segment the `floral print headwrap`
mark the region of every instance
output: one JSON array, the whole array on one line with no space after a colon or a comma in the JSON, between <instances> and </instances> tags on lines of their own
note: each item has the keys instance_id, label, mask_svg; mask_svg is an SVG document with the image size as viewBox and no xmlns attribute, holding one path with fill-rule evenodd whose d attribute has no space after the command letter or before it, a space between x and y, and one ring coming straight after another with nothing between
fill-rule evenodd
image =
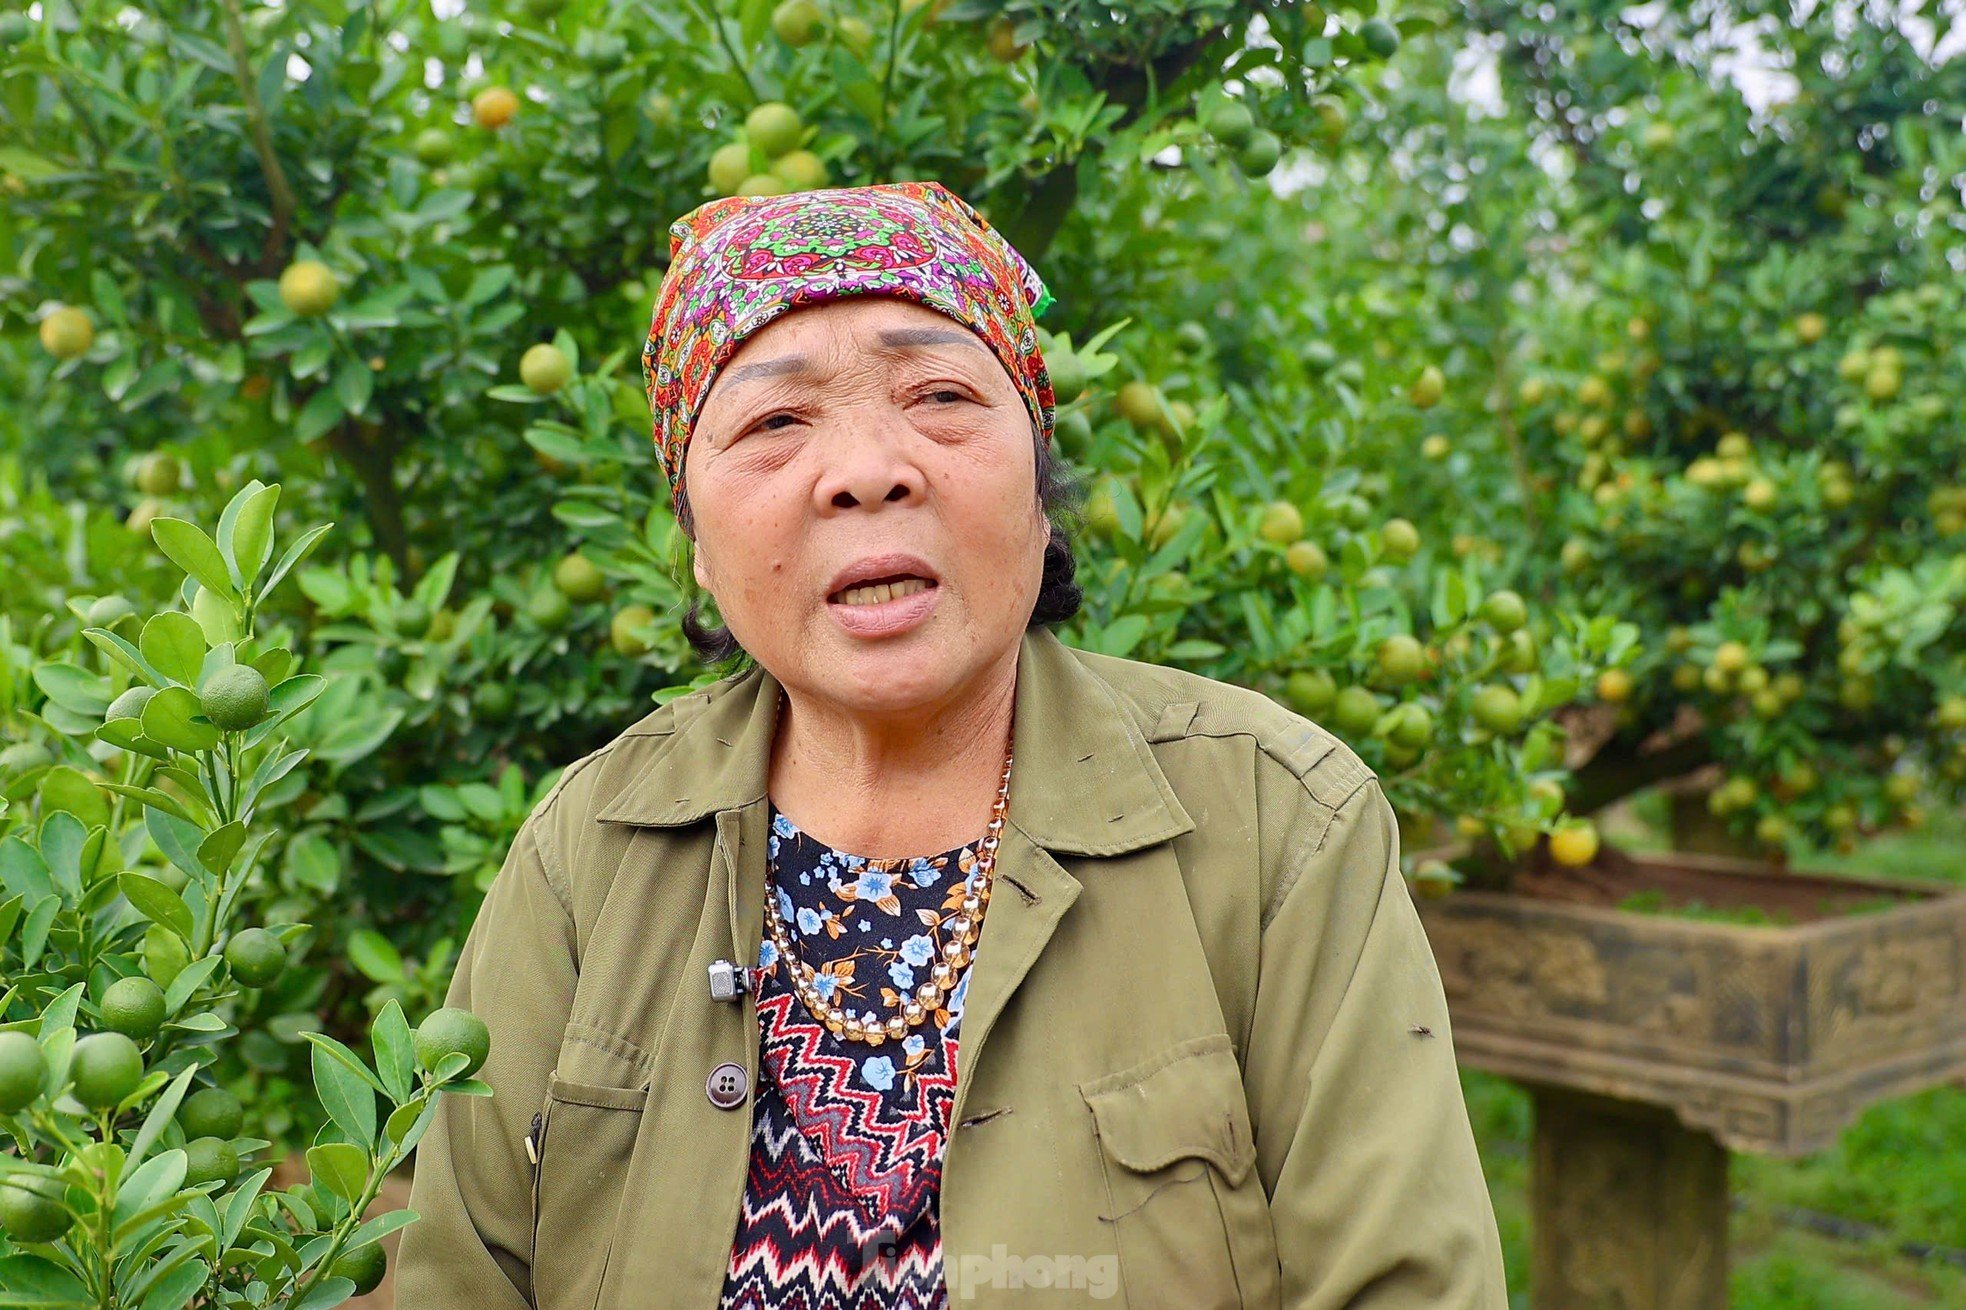
<instances>
[{"instance_id":1,"label":"floral print headwrap","mask_svg":"<svg viewBox=\"0 0 1966 1310\"><path fill-rule=\"evenodd\" d=\"M954 318L974 331L999 359L1026 402L1044 443L1053 439L1055 398L1033 322L1053 301L1037 272L979 212L938 182L908 181L757 197L733 196L706 202L670 225L671 262L660 287L643 356L645 384L654 420L653 436L671 488L672 508L680 512L684 455L698 414L717 374L748 336L794 308L867 293L900 296Z\"/></svg>"}]
</instances>

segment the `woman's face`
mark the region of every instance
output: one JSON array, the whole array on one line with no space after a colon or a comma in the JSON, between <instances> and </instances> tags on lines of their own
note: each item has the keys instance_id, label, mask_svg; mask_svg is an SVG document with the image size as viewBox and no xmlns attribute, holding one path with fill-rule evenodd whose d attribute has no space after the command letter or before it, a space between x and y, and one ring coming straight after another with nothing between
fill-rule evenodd
<instances>
[{"instance_id":1,"label":"woman's face","mask_svg":"<svg viewBox=\"0 0 1966 1310\"><path fill-rule=\"evenodd\" d=\"M1036 602L1050 528L1037 502L1033 423L1014 382L981 338L950 317L897 297L868 295L794 309L746 339L716 377L685 454L684 480L695 526L695 574L737 640L783 684L865 712L889 711L948 698L1018 645ZM849 566L894 551L923 560L936 584L923 594L871 607L851 606L834 592L833 578Z\"/></svg>"}]
</instances>

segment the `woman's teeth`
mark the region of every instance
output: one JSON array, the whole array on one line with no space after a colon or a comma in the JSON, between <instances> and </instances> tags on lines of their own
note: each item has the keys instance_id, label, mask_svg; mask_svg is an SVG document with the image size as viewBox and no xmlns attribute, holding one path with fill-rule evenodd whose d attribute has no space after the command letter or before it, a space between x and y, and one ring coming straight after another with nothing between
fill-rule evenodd
<instances>
[{"instance_id":1,"label":"woman's teeth","mask_svg":"<svg viewBox=\"0 0 1966 1310\"><path fill-rule=\"evenodd\" d=\"M895 583L886 583L849 588L840 594L841 603L849 605L872 605L916 594L927 589L930 585L925 579L911 578Z\"/></svg>"}]
</instances>

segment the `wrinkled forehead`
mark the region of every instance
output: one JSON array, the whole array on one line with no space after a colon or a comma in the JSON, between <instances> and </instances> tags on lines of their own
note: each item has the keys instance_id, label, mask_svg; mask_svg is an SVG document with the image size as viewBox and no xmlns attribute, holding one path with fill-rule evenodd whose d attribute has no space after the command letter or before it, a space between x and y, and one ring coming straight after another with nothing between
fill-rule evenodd
<instances>
[{"instance_id":1,"label":"wrinkled forehead","mask_svg":"<svg viewBox=\"0 0 1966 1310\"><path fill-rule=\"evenodd\" d=\"M884 364L931 354L965 363L969 368L1001 377L1007 387L1016 382L984 340L958 320L902 298L872 294L793 308L768 323L741 342L711 384L700 412L707 415L721 398L765 378L806 375L816 380L848 372L858 363Z\"/></svg>"}]
</instances>

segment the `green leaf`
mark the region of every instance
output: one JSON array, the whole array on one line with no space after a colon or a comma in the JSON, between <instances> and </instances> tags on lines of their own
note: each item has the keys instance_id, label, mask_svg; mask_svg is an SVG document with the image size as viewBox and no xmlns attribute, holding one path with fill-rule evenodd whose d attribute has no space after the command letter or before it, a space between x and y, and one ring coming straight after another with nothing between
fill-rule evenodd
<instances>
[{"instance_id":1,"label":"green leaf","mask_svg":"<svg viewBox=\"0 0 1966 1310\"><path fill-rule=\"evenodd\" d=\"M309 341L294 352L290 360L290 371L296 380L311 380L321 375L334 353L334 341L330 338L321 335Z\"/></svg>"},{"instance_id":2,"label":"green leaf","mask_svg":"<svg viewBox=\"0 0 1966 1310\"><path fill-rule=\"evenodd\" d=\"M311 528L292 543L267 578L259 593L262 597L273 590L291 569L308 554L321 537L332 527L332 522Z\"/></svg>"},{"instance_id":3,"label":"green leaf","mask_svg":"<svg viewBox=\"0 0 1966 1310\"><path fill-rule=\"evenodd\" d=\"M1434 584L1429 612L1435 628L1448 628L1458 625L1468 614L1469 596L1465 576L1459 569L1445 568L1436 572L1433 579Z\"/></svg>"},{"instance_id":4,"label":"green leaf","mask_svg":"<svg viewBox=\"0 0 1966 1310\"><path fill-rule=\"evenodd\" d=\"M32 898L53 893L56 889L43 854L17 836L0 840L0 880L11 892Z\"/></svg>"},{"instance_id":5,"label":"green leaf","mask_svg":"<svg viewBox=\"0 0 1966 1310\"><path fill-rule=\"evenodd\" d=\"M141 731L140 720L119 719L107 722L93 733L96 738L124 750L144 755L160 761L168 761L170 757L169 751L162 745L149 740Z\"/></svg>"},{"instance_id":6,"label":"green leaf","mask_svg":"<svg viewBox=\"0 0 1966 1310\"><path fill-rule=\"evenodd\" d=\"M63 764L51 768L42 778L39 790L42 810L47 814L66 812L84 825L107 827L110 821L110 804L99 783L71 766Z\"/></svg>"},{"instance_id":7,"label":"green leaf","mask_svg":"<svg viewBox=\"0 0 1966 1310\"><path fill-rule=\"evenodd\" d=\"M246 839L246 826L236 819L213 832L202 841L197 850L197 858L200 865L215 876L222 877L230 868Z\"/></svg>"},{"instance_id":8,"label":"green leaf","mask_svg":"<svg viewBox=\"0 0 1966 1310\"><path fill-rule=\"evenodd\" d=\"M128 640L105 628L86 628L82 635L106 653L123 664L151 686L162 686L168 681Z\"/></svg>"},{"instance_id":9,"label":"green leaf","mask_svg":"<svg viewBox=\"0 0 1966 1310\"><path fill-rule=\"evenodd\" d=\"M336 396L345 412L351 415L360 414L366 407L373 393L374 374L366 362L358 357L343 360L335 374L332 384Z\"/></svg>"},{"instance_id":10,"label":"green leaf","mask_svg":"<svg viewBox=\"0 0 1966 1310\"><path fill-rule=\"evenodd\" d=\"M15 1255L0 1259L0 1288L5 1290L8 1308L74 1307L78 1310L86 1310L95 1303L80 1280L66 1269L42 1257L33 1255Z\"/></svg>"},{"instance_id":11,"label":"green leaf","mask_svg":"<svg viewBox=\"0 0 1966 1310\"><path fill-rule=\"evenodd\" d=\"M238 595L222 555L213 540L194 524L184 520L161 516L151 524L153 538L167 556L205 587L235 601Z\"/></svg>"},{"instance_id":12,"label":"green leaf","mask_svg":"<svg viewBox=\"0 0 1966 1310\"><path fill-rule=\"evenodd\" d=\"M1127 316L1099 331L1082 346L1077 351L1081 359L1089 363L1102 347L1132 322L1132 316Z\"/></svg>"},{"instance_id":13,"label":"green leaf","mask_svg":"<svg viewBox=\"0 0 1966 1310\"><path fill-rule=\"evenodd\" d=\"M318 832L310 830L299 834L288 843L284 856L284 877L301 886L331 898L339 884L341 866L339 853L334 844Z\"/></svg>"},{"instance_id":14,"label":"green leaf","mask_svg":"<svg viewBox=\"0 0 1966 1310\"><path fill-rule=\"evenodd\" d=\"M420 1216L417 1211L401 1209L375 1216L364 1223L350 1236L343 1251L354 1250L378 1241L383 1237L416 1222Z\"/></svg>"},{"instance_id":15,"label":"green leaf","mask_svg":"<svg viewBox=\"0 0 1966 1310\"><path fill-rule=\"evenodd\" d=\"M395 1143L398 1152L405 1152L413 1145L416 1137L420 1136L419 1125L435 1107L435 1100L411 1099L388 1115L384 1130L391 1142Z\"/></svg>"},{"instance_id":16,"label":"green leaf","mask_svg":"<svg viewBox=\"0 0 1966 1310\"><path fill-rule=\"evenodd\" d=\"M594 460L598 452L577 438L568 436L544 425L536 425L527 428L523 435L525 441L540 453L571 464L585 464Z\"/></svg>"},{"instance_id":17,"label":"green leaf","mask_svg":"<svg viewBox=\"0 0 1966 1310\"><path fill-rule=\"evenodd\" d=\"M158 880L139 873L124 873L119 876L119 887L133 906L148 919L169 929L187 942L191 941L194 931L191 913L182 896Z\"/></svg>"},{"instance_id":18,"label":"green leaf","mask_svg":"<svg viewBox=\"0 0 1966 1310\"><path fill-rule=\"evenodd\" d=\"M201 752L213 750L221 739L218 729L208 723L195 723L192 716L200 712L199 700L189 688L174 685L161 690L146 704L142 717L143 729L147 737L173 749L185 752Z\"/></svg>"},{"instance_id":19,"label":"green leaf","mask_svg":"<svg viewBox=\"0 0 1966 1310\"><path fill-rule=\"evenodd\" d=\"M199 1291L203 1290L209 1278L210 1268L203 1259L190 1257L152 1285L137 1310L182 1310ZM182 1254L190 1256L187 1248Z\"/></svg>"},{"instance_id":20,"label":"green leaf","mask_svg":"<svg viewBox=\"0 0 1966 1310\"><path fill-rule=\"evenodd\" d=\"M240 577L250 586L264 567L271 552L273 518L281 488L276 484L263 487L254 493L241 505L230 535L230 557Z\"/></svg>"},{"instance_id":21,"label":"green leaf","mask_svg":"<svg viewBox=\"0 0 1966 1310\"><path fill-rule=\"evenodd\" d=\"M378 1014L371 1027L371 1041L376 1057L378 1072L391 1097L399 1106L410 1098L414 1089L414 1054L412 1034L399 1002L392 997Z\"/></svg>"},{"instance_id":22,"label":"green leaf","mask_svg":"<svg viewBox=\"0 0 1966 1310\"><path fill-rule=\"evenodd\" d=\"M265 1167L246 1177L237 1184L237 1188L227 1200L223 1220L222 1240L219 1245L222 1251L234 1245L248 1218L259 1192L273 1172L272 1167Z\"/></svg>"},{"instance_id":23,"label":"green leaf","mask_svg":"<svg viewBox=\"0 0 1966 1310\"><path fill-rule=\"evenodd\" d=\"M45 1044L51 1033L60 1030L72 1030L74 1025L85 983L76 982L46 1007L42 1014L37 1036Z\"/></svg>"},{"instance_id":24,"label":"green leaf","mask_svg":"<svg viewBox=\"0 0 1966 1310\"><path fill-rule=\"evenodd\" d=\"M755 48L762 43L774 8L773 0L742 0L738 10L738 25L743 46L748 49Z\"/></svg>"},{"instance_id":25,"label":"green leaf","mask_svg":"<svg viewBox=\"0 0 1966 1310\"><path fill-rule=\"evenodd\" d=\"M197 989L205 984L223 962L223 956L215 953L183 967L166 983L166 1013L175 1016L183 1009Z\"/></svg>"},{"instance_id":26,"label":"green leaf","mask_svg":"<svg viewBox=\"0 0 1966 1310\"><path fill-rule=\"evenodd\" d=\"M298 1192L282 1189L268 1193L266 1199L293 1216L302 1228L313 1229L318 1225L312 1196L304 1190ZM279 1229L275 1228L267 1237L284 1253L292 1253L294 1248Z\"/></svg>"},{"instance_id":27,"label":"green leaf","mask_svg":"<svg viewBox=\"0 0 1966 1310\"><path fill-rule=\"evenodd\" d=\"M174 867L195 878L210 880L211 874L197 858L196 848L206 838L203 830L197 824L154 813L146 814L146 827L152 839Z\"/></svg>"},{"instance_id":28,"label":"green leaf","mask_svg":"<svg viewBox=\"0 0 1966 1310\"><path fill-rule=\"evenodd\" d=\"M308 753L304 748L276 757L270 754L265 757L248 786L242 803L249 806L254 803L265 789L277 782L304 760Z\"/></svg>"},{"instance_id":29,"label":"green leaf","mask_svg":"<svg viewBox=\"0 0 1966 1310\"><path fill-rule=\"evenodd\" d=\"M452 589L461 558L458 552L451 550L432 564L418 581L412 594L413 598L433 610L445 604Z\"/></svg>"},{"instance_id":30,"label":"green leaf","mask_svg":"<svg viewBox=\"0 0 1966 1310\"><path fill-rule=\"evenodd\" d=\"M502 384L488 389L485 394L488 398L505 402L537 405L545 403L548 398L533 391L527 386L515 384Z\"/></svg>"},{"instance_id":31,"label":"green leaf","mask_svg":"<svg viewBox=\"0 0 1966 1310\"><path fill-rule=\"evenodd\" d=\"M404 973L402 959L396 949L382 934L371 928L362 928L351 934L348 945L348 954L351 963L373 982L384 984L404 981Z\"/></svg>"},{"instance_id":32,"label":"green leaf","mask_svg":"<svg viewBox=\"0 0 1966 1310\"><path fill-rule=\"evenodd\" d=\"M456 788L455 795L462 806L474 817L490 822L495 822L503 816L505 808L503 799L495 789L483 783L467 782Z\"/></svg>"},{"instance_id":33,"label":"green leaf","mask_svg":"<svg viewBox=\"0 0 1966 1310\"><path fill-rule=\"evenodd\" d=\"M173 681L188 687L195 686L201 674L205 656L209 648L202 629L188 613L168 611L153 616L146 622L139 636L139 649L153 667Z\"/></svg>"},{"instance_id":34,"label":"green leaf","mask_svg":"<svg viewBox=\"0 0 1966 1310\"><path fill-rule=\"evenodd\" d=\"M197 1012L169 1022L166 1027L194 1032L228 1034L236 1031L215 1013L205 1012Z\"/></svg>"},{"instance_id":35,"label":"green leaf","mask_svg":"<svg viewBox=\"0 0 1966 1310\"><path fill-rule=\"evenodd\" d=\"M430 816L447 823L461 822L466 816L465 810L451 789L427 784L418 789L418 802Z\"/></svg>"},{"instance_id":36,"label":"green leaf","mask_svg":"<svg viewBox=\"0 0 1966 1310\"><path fill-rule=\"evenodd\" d=\"M373 1144L377 1122L375 1096L369 1084L351 1070L339 1059L317 1044L312 1051L313 1076L319 1099L333 1121L354 1140L366 1146Z\"/></svg>"},{"instance_id":37,"label":"green leaf","mask_svg":"<svg viewBox=\"0 0 1966 1310\"><path fill-rule=\"evenodd\" d=\"M352 1072L362 1078L379 1094L387 1094L382 1083L359 1056L338 1040L322 1032L305 1032L300 1035L306 1040L325 1050Z\"/></svg>"},{"instance_id":38,"label":"green leaf","mask_svg":"<svg viewBox=\"0 0 1966 1310\"><path fill-rule=\"evenodd\" d=\"M124 1229L133 1217L162 1198L176 1193L184 1180L188 1163L185 1151L178 1147L160 1153L139 1167L132 1168L125 1162L126 1173L118 1186L112 1220L115 1229Z\"/></svg>"},{"instance_id":39,"label":"green leaf","mask_svg":"<svg viewBox=\"0 0 1966 1310\"><path fill-rule=\"evenodd\" d=\"M269 717L276 720L290 717L312 703L326 688L327 680L318 674L297 674L280 682L270 690L268 701Z\"/></svg>"},{"instance_id":40,"label":"green leaf","mask_svg":"<svg viewBox=\"0 0 1966 1310\"><path fill-rule=\"evenodd\" d=\"M116 783L102 783L107 790L139 800L150 810L164 813L188 823L193 822L192 817L175 797L158 789L137 787Z\"/></svg>"},{"instance_id":41,"label":"green leaf","mask_svg":"<svg viewBox=\"0 0 1966 1310\"><path fill-rule=\"evenodd\" d=\"M473 307L490 301L512 284L516 271L510 264L499 264L479 269L459 302L462 306Z\"/></svg>"},{"instance_id":42,"label":"green leaf","mask_svg":"<svg viewBox=\"0 0 1966 1310\"><path fill-rule=\"evenodd\" d=\"M20 947L23 967L31 971L39 961L41 953L45 946L55 918L62 905L61 896L50 894L31 908L21 932Z\"/></svg>"},{"instance_id":43,"label":"green leaf","mask_svg":"<svg viewBox=\"0 0 1966 1310\"><path fill-rule=\"evenodd\" d=\"M1125 657L1146 634L1150 623L1147 617L1139 614L1128 614L1122 616L1106 627L1101 635L1101 649L1106 654L1119 657Z\"/></svg>"},{"instance_id":44,"label":"green leaf","mask_svg":"<svg viewBox=\"0 0 1966 1310\"><path fill-rule=\"evenodd\" d=\"M470 210L474 197L473 191L460 189L445 189L430 192L417 207L414 215L418 228L460 217Z\"/></svg>"},{"instance_id":45,"label":"green leaf","mask_svg":"<svg viewBox=\"0 0 1966 1310\"><path fill-rule=\"evenodd\" d=\"M308 1149L307 1160L313 1177L329 1191L352 1205L360 1199L367 1182L371 1158L363 1149L347 1143L326 1143Z\"/></svg>"},{"instance_id":46,"label":"green leaf","mask_svg":"<svg viewBox=\"0 0 1966 1310\"><path fill-rule=\"evenodd\" d=\"M338 396L331 387L324 387L314 393L296 418L294 436L297 441L304 443L315 440L342 420L343 409Z\"/></svg>"},{"instance_id":47,"label":"green leaf","mask_svg":"<svg viewBox=\"0 0 1966 1310\"><path fill-rule=\"evenodd\" d=\"M375 751L387 741L404 719L406 711L399 707L393 707L382 713L355 717L336 722L316 745L316 754L320 759L348 766Z\"/></svg>"},{"instance_id":48,"label":"green leaf","mask_svg":"<svg viewBox=\"0 0 1966 1310\"><path fill-rule=\"evenodd\" d=\"M141 1165L148 1152L178 1108L196 1072L196 1066L183 1070L169 1085L149 1112L131 1147L126 1167L135 1168Z\"/></svg>"},{"instance_id":49,"label":"green leaf","mask_svg":"<svg viewBox=\"0 0 1966 1310\"><path fill-rule=\"evenodd\" d=\"M347 1301L354 1293L355 1285L350 1279L340 1276L329 1276L310 1287L300 1299L292 1304L289 1310L331 1310Z\"/></svg>"},{"instance_id":50,"label":"green leaf","mask_svg":"<svg viewBox=\"0 0 1966 1310\"><path fill-rule=\"evenodd\" d=\"M338 617L348 613L355 607L355 593L351 582L343 575L325 568L315 568L301 572L296 581L302 593L318 607L329 615Z\"/></svg>"},{"instance_id":51,"label":"green leaf","mask_svg":"<svg viewBox=\"0 0 1966 1310\"><path fill-rule=\"evenodd\" d=\"M55 176L69 171L65 166L18 146L0 147L0 168L26 180L33 181Z\"/></svg>"},{"instance_id":52,"label":"green leaf","mask_svg":"<svg viewBox=\"0 0 1966 1310\"><path fill-rule=\"evenodd\" d=\"M173 933L153 923L145 932L142 949L145 973L168 989L182 976L189 959L188 951L183 941Z\"/></svg>"},{"instance_id":53,"label":"green leaf","mask_svg":"<svg viewBox=\"0 0 1966 1310\"><path fill-rule=\"evenodd\" d=\"M33 667L32 680L51 701L65 709L85 717L101 718L112 700L107 679L65 662L46 662Z\"/></svg>"}]
</instances>

